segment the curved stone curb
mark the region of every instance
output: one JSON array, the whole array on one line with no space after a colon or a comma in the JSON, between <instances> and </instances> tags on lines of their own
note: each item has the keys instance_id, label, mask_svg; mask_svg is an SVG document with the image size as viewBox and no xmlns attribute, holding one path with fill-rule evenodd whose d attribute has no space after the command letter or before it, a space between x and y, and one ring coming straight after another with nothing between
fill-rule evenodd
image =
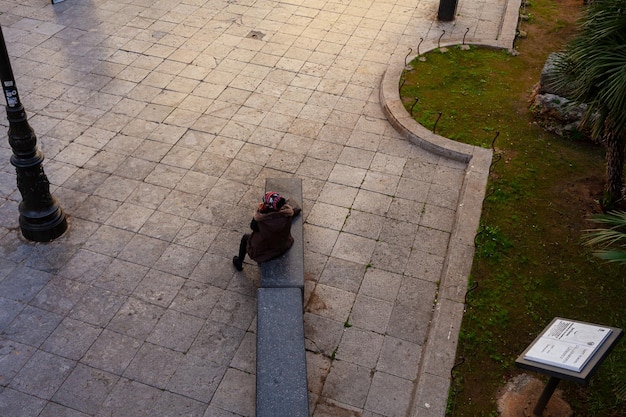
<instances>
[{"instance_id":1,"label":"curved stone curb","mask_svg":"<svg viewBox=\"0 0 626 417\"><path fill-rule=\"evenodd\" d=\"M384 74L380 87L380 101L384 114L396 130L416 145L437 155L468 164L459 198L455 221L445 260L440 282L438 297L423 352L409 415L417 417L445 416L452 369L455 362L457 343L465 306L465 297L475 249L474 240L479 224L493 154L492 150L460 143L435 134L416 122L406 110L400 100L399 83L405 63L396 61ZM507 0L506 11L500 29L498 39L487 43L477 39L471 44L499 48L512 48L516 33L521 0ZM426 52L435 49L438 45L425 46ZM458 41L439 45L441 46L459 45Z\"/></svg>"}]
</instances>

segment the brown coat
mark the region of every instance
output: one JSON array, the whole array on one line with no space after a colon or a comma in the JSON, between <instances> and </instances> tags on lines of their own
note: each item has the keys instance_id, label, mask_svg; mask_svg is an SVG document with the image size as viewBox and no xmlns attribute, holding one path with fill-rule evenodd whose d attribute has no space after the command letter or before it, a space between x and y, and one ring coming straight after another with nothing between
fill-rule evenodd
<instances>
[{"instance_id":1,"label":"brown coat","mask_svg":"<svg viewBox=\"0 0 626 417\"><path fill-rule=\"evenodd\" d=\"M264 262L277 257L289 250L293 244L293 238L290 233L292 220L294 216L300 213L300 207L296 204L290 202L277 211L264 212L256 211L253 218L257 222L258 230L253 230L247 242L247 252L250 258L259 263Z\"/></svg>"}]
</instances>

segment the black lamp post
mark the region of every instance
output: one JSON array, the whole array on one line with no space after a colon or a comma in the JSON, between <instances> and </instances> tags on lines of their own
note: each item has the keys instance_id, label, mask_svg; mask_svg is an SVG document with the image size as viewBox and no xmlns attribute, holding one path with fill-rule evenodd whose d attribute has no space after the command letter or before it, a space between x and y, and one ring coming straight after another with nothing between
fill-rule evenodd
<instances>
[{"instance_id":1,"label":"black lamp post","mask_svg":"<svg viewBox=\"0 0 626 417\"><path fill-rule=\"evenodd\" d=\"M450 21L454 20L454 18L457 6L458 0L440 0L438 11L438 20L443 21Z\"/></svg>"},{"instance_id":2,"label":"black lamp post","mask_svg":"<svg viewBox=\"0 0 626 417\"><path fill-rule=\"evenodd\" d=\"M19 222L22 233L25 238L32 241L41 242L50 241L62 235L67 229L67 220L56 200L49 192L49 183L42 166L44 156L37 148L37 138L27 119L25 111L20 101L3 34L0 27L0 79L7 105L7 118L9 123L8 138L13 154L10 159L11 164L15 167L17 176L17 185L22 197L22 201L19 205Z\"/></svg>"}]
</instances>

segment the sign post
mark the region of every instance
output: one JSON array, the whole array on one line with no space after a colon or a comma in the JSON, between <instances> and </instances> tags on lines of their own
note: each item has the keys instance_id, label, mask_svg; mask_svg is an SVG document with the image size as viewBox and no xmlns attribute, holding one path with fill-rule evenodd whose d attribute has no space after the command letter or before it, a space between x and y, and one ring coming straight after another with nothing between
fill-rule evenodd
<instances>
[{"instance_id":1,"label":"sign post","mask_svg":"<svg viewBox=\"0 0 626 417\"><path fill-rule=\"evenodd\" d=\"M582 384L586 384L623 335L623 330L615 327L604 326L556 317L528 347L520 355L515 362L518 367L551 376L533 411L536 416L541 416L552 395L561 379L565 379Z\"/></svg>"}]
</instances>

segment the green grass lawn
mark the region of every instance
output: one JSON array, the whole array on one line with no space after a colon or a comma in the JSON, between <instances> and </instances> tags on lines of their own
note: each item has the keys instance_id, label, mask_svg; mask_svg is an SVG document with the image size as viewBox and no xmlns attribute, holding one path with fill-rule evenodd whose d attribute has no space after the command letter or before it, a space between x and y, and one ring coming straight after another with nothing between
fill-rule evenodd
<instances>
[{"instance_id":1,"label":"green grass lawn","mask_svg":"<svg viewBox=\"0 0 626 417\"><path fill-rule=\"evenodd\" d=\"M571 5L560 1L538 0L532 6L533 19L528 25L529 37L518 42L519 55L513 56L505 51L476 48L466 51L453 47L446 53L434 51L426 55L426 62L412 61L413 70L404 73L401 94L406 109L424 126L444 136L469 144L494 148L495 154L476 243L476 253L469 285L468 304L461 331L457 359L463 363L455 368L449 407L449 416L496 416L496 391L521 370L515 367L514 360L544 327L556 316L626 328L626 269L607 264L592 256L589 248L580 244L584 230L593 226L587 218L600 210L597 202L604 185L604 149L583 140L565 139L546 132L534 124L528 109L528 99L548 53L558 49L573 32L571 24L562 20L563 13L571 13ZM626 341L621 341L587 387L564 381L559 387L577 415L604 417L626 416Z\"/></svg>"}]
</instances>

